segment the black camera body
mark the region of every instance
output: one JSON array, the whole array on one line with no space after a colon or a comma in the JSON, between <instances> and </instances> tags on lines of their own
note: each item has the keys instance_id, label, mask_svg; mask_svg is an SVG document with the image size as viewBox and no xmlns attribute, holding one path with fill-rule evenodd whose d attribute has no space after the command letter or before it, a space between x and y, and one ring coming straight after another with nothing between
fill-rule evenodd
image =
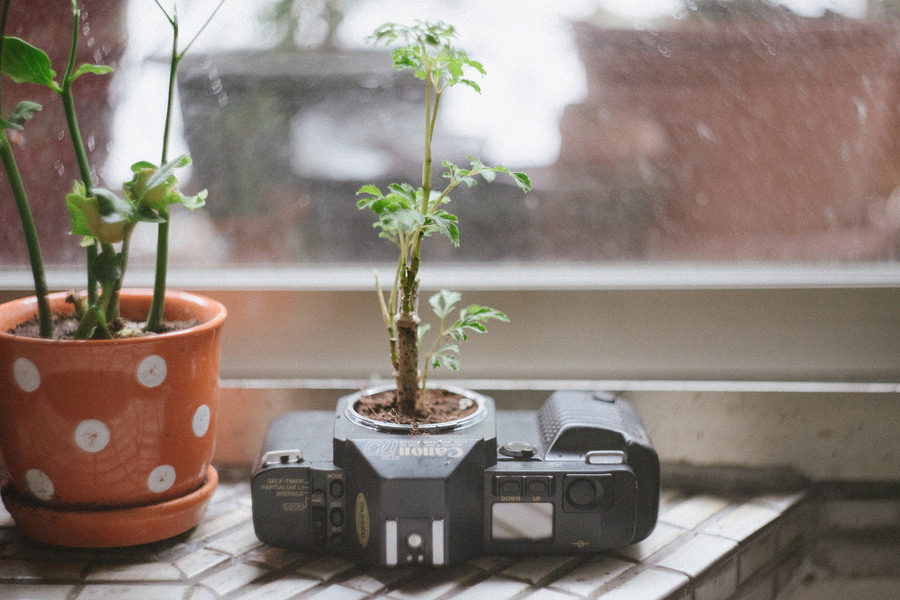
<instances>
[{"instance_id":1,"label":"black camera body","mask_svg":"<svg viewBox=\"0 0 900 600\"><path fill-rule=\"evenodd\" d=\"M554 392L539 411L496 411L492 399L464 390L453 390L473 400L478 406L474 414L455 423L421 427L414 433L406 426L380 424L360 416L354 409L359 393L339 400L336 412L310 411L290 413L272 422L251 482L253 522L259 540L284 548L331 551L369 563L390 566L413 564L438 565L456 564L481 553L568 554L600 551L632 544L648 536L656 524L659 499L659 459L633 407L622 398L603 392Z\"/></svg>"}]
</instances>

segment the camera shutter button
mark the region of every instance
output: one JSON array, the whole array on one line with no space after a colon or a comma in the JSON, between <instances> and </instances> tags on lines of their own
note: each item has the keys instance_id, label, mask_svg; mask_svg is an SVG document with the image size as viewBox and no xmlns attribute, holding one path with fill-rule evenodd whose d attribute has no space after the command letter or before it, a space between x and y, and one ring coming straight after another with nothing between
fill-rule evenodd
<instances>
[{"instance_id":1,"label":"camera shutter button","mask_svg":"<svg viewBox=\"0 0 900 600\"><path fill-rule=\"evenodd\" d=\"M531 458L536 454L537 450L535 446L527 442L517 441L511 441L500 446L499 453L505 456L513 458Z\"/></svg>"}]
</instances>

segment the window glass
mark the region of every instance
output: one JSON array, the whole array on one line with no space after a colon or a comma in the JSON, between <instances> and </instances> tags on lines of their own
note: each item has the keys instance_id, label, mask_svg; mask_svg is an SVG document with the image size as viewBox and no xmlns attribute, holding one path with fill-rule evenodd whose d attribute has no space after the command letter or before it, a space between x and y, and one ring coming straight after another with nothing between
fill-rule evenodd
<instances>
[{"instance_id":1,"label":"window glass","mask_svg":"<svg viewBox=\"0 0 900 600\"><path fill-rule=\"evenodd\" d=\"M436 159L463 163L467 154L531 174L536 188L526 196L502 180L453 193L452 209L460 216L461 248L436 239L427 250L433 260L450 262L745 261L895 261L900 229L900 146L898 130L900 19L888 3L858 0L793 0L771 5L760 0L611 1L477 0L229 0L182 62L172 155L189 151L195 163L183 175L185 191L210 190L206 210L173 212L172 266L345 263L391 260L393 248L373 232L371 214L357 210L355 193L364 183L421 182L422 85L408 73L393 72L388 50L365 45L365 37L384 21L443 20L457 26L459 45L486 66L481 93L455 87L444 100L435 150ZM154 1L85 1L84 49L88 60L116 65L113 77L86 75L76 83L83 129L99 185L118 190L136 160L159 161L170 33ZM64 235L69 226L63 198L76 174L57 98L5 82L4 112L21 96L37 99L46 108L14 139L49 263L81 263L78 240ZM67 0L27 8L49 11L31 23L13 14L9 33L35 37L38 46L67 38ZM0 202L0 267L27 264L5 177ZM182 43L189 41L212 9L213 1L178 1ZM132 265L149 266L155 241L152 226L143 225L133 242ZM51 52L57 72L64 68L65 46ZM107 104L109 118L92 115Z\"/></svg>"}]
</instances>

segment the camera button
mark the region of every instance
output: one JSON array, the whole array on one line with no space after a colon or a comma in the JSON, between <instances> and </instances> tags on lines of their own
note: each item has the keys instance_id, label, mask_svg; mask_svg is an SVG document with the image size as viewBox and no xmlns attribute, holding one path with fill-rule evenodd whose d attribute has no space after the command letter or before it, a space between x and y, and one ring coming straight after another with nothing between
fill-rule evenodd
<instances>
[{"instance_id":1,"label":"camera button","mask_svg":"<svg viewBox=\"0 0 900 600\"><path fill-rule=\"evenodd\" d=\"M330 522L332 526L336 527L340 527L344 522L344 514L342 510L338 509L333 509L330 514Z\"/></svg>"},{"instance_id":2,"label":"camera button","mask_svg":"<svg viewBox=\"0 0 900 600\"><path fill-rule=\"evenodd\" d=\"M527 442L517 441L512 441L502 445L498 450L499 454L512 458L531 458L536 454L537 450L535 446Z\"/></svg>"},{"instance_id":3,"label":"camera button","mask_svg":"<svg viewBox=\"0 0 900 600\"><path fill-rule=\"evenodd\" d=\"M494 477L494 494L500 496L521 496L523 492L523 478L515 476L505 476L499 475Z\"/></svg>"},{"instance_id":4,"label":"camera button","mask_svg":"<svg viewBox=\"0 0 900 600\"><path fill-rule=\"evenodd\" d=\"M331 497L336 499L342 497L344 492L344 487L342 481L335 479L330 482L329 487L329 492Z\"/></svg>"},{"instance_id":5,"label":"camera button","mask_svg":"<svg viewBox=\"0 0 900 600\"><path fill-rule=\"evenodd\" d=\"M567 479L565 494L565 498L569 505L577 509L588 509L598 504L602 497L602 487L597 485L593 479L586 477L573 477Z\"/></svg>"},{"instance_id":6,"label":"camera button","mask_svg":"<svg viewBox=\"0 0 900 600\"><path fill-rule=\"evenodd\" d=\"M533 496L545 496L553 494L553 476L531 476L526 478L525 483L526 488L525 491L526 495Z\"/></svg>"}]
</instances>

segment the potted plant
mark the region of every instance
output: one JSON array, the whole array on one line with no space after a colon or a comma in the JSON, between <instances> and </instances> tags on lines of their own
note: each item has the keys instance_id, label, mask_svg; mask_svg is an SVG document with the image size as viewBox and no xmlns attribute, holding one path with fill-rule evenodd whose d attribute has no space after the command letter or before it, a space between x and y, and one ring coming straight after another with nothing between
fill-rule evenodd
<instances>
[{"instance_id":1,"label":"potted plant","mask_svg":"<svg viewBox=\"0 0 900 600\"><path fill-rule=\"evenodd\" d=\"M458 218L447 210L451 192L461 185L471 187L480 179L491 182L498 173L509 175L525 193L532 188L527 174L512 171L502 166L487 167L477 158L469 156L470 165L465 168L444 160L443 186L434 186L432 146L441 101L447 90L459 85L480 91L470 73L485 74L483 66L452 44L455 33L453 26L420 22L409 27L390 23L378 28L369 38L371 42L391 44L400 41L403 45L393 51L393 65L396 70L411 71L424 87L424 136L421 184L392 183L386 192L373 185L363 186L358 192L358 208L372 211L377 218L374 224L381 237L393 243L398 249L396 266L389 291L383 289L376 275L376 291L387 335L396 387L373 394L362 393L348 404L365 418L381 422L394 422L413 430L426 424L454 421L479 407L475 395L451 393L428 386L429 369L442 366L452 370L459 369L459 344L467 339L469 333L486 331L486 323L493 320L508 321L504 312L488 307L473 304L456 312L461 296L458 292L443 290L429 298L429 303L439 322L432 333L429 324L421 324L418 309L422 246L426 239L435 235L444 236L454 247L459 245Z\"/></svg>"},{"instance_id":2,"label":"potted plant","mask_svg":"<svg viewBox=\"0 0 900 600\"><path fill-rule=\"evenodd\" d=\"M178 535L197 524L217 483L217 473L210 465L215 439L220 330L225 318L224 306L203 296L166 290L168 224L173 203L193 209L203 206L206 192L188 196L179 191L175 170L191 162L186 155L170 160L167 156L173 90L170 82L160 164L136 162L122 196L94 185L78 123L73 91L80 77L104 76L113 70L104 65L75 64L82 17L77 0L72 1L72 33L70 58L59 80L46 53L20 38L4 36L11 0L5 0L0 28L0 67L12 81L46 87L58 94L65 109L66 123L81 175L65 199L72 221L72 233L82 237L87 256L86 291L48 294L39 244L22 179L14 155L16 140L27 135L26 123L38 114L41 105L23 100L11 113L1 113L0 156L21 219L35 283L35 296L0 305L0 447L10 476L2 485L3 502L25 535L41 542L79 547L108 547L150 542ZM155 285L153 290L123 290L130 235L139 222L156 224L159 230ZM172 28L171 79L191 43L179 50L177 17L158 4Z\"/></svg>"}]
</instances>

